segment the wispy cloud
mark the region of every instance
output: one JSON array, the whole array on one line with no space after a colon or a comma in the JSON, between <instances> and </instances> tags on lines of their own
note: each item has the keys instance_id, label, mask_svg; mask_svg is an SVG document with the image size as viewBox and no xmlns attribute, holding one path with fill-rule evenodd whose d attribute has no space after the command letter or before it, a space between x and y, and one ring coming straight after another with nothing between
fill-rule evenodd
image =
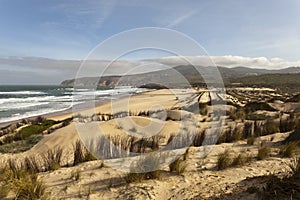
<instances>
[{"instance_id":1,"label":"wispy cloud","mask_svg":"<svg viewBox=\"0 0 300 200\"><path fill-rule=\"evenodd\" d=\"M173 28L182 23L188 19L196 13L196 10L193 10L189 12L174 19L170 22L169 23L166 27L169 28Z\"/></svg>"},{"instance_id":2,"label":"wispy cloud","mask_svg":"<svg viewBox=\"0 0 300 200\"><path fill-rule=\"evenodd\" d=\"M55 11L62 15L64 19L57 21L46 22L47 25L51 25L65 27L71 27L74 29L98 29L102 26L105 21L111 14L115 5L115 0L109 1L87 1L84 3L68 2L64 2L52 8Z\"/></svg>"}]
</instances>

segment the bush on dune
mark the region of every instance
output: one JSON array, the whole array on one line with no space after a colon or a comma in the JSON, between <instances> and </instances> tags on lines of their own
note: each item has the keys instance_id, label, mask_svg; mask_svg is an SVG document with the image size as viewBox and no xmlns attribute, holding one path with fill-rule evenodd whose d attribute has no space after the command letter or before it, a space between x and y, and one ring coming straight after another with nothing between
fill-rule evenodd
<instances>
[{"instance_id":1,"label":"bush on dune","mask_svg":"<svg viewBox=\"0 0 300 200\"><path fill-rule=\"evenodd\" d=\"M6 144L0 145L0 153L18 153L26 151L30 149L36 144L44 137L40 135L33 135L31 136L25 140L21 140Z\"/></svg>"},{"instance_id":2,"label":"bush on dune","mask_svg":"<svg viewBox=\"0 0 300 200\"><path fill-rule=\"evenodd\" d=\"M55 124L56 124L56 122L52 120L45 120L38 124L33 124L23 128L17 133L15 134L14 139L15 141L19 140L23 140L29 138L30 136L40 134L45 130Z\"/></svg>"}]
</instances>

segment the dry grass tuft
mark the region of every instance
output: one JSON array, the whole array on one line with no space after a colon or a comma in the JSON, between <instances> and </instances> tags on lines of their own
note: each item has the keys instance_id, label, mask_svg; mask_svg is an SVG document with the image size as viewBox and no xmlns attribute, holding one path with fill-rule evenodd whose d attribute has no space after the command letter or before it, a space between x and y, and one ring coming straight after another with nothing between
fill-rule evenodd
<instances>
[{"instance_id":1,"label":"dry grass tuft","mask_svg":"<svg viewBox=\"0 0 300 200\"><path fill-rule=\"evenodd\" d=\"M96 160L96 159L86 148L82 143L80 140L77 140L74 147L74 159L73 164L74 166L84 162Z\"/></svg>"},{"instance_id":2,"label":"dry grass tuft","mask_svg":"<svg viewBox=\"0 0 300 200\"><path fill-rule=\"evenodd\" d=\"M295 153L297 149L298 143L299 142L292 142L285 144L280 150L280 154L285 157L292 157Z\"/></svg>"},{"instance_id":3,"label":"dry grass tuft","mask_svg":"<svg viewBox=\"0 0 300 200\"><path fill-rule=\"evenodd\" d=\"M138 161L132 166L132 170L130 170L134 173L129 173L125 176L125 180L127 183L136 182L136 181L141 182L142 180L153 179L160 179L162 175L162 171L159 168L159 159L158 157L151 154L146 156L145 157L145 158ZM137 168L139 173L134 172L137 170Z\"/></svg>"},{"instance_id":4,"label":"dry grass tuft","mask_svg":"<svg viewBox=\"0 0 300 200\"><path fill-rule=\"evenodd\" d=\"M245 165L245 164L250 162L252 159L251 155L247 154L249 155L245 155L245 153L240 153L235 157L234 157L232 162L232 166L241 166Z\"/></svg>"},{"instance_id":5,"label":"dry grass tuft","mask_svg":"<svg viewBox=\"0 0 300 200\"><path fill-rule=\"evenodd\" d=\"M48 150L46 154L42 156L44 161L44 166L46 171L50 171L59 169L61 166L61 160L63 151L62 148L55 148L57 149L49 150Z\"/></svg>"},{"instance_id":6,"label":"dry grass tuft","mask_svg":"<svg viewBox=\"0 0 300 200\"><path fill-rule=\"evenodd\" d=\"M271 149L270 151L270 147L265 147L267 146L259 148L257 156L258 161L259 160L263 160L267 158L268 157L269 157Z\"/></svg>"},{"instance_id":7,"label":"dry grass tuft","mask_svg":"<svg viewBox=\"0 0 300 200\"><path fill-rule=\"evenodd\" d=\"M231 157L228 149L227 148L224 152L219 154L218 157L217 164L217 168L220 170L225 169L231 166L232 162L232 158Z\"/></svg>"},{"instance_id":8,"label":"dry grass tuft","mask_svg":"<svg viewBox=\"0 0 300 200\"><path fill-rule=\"evenodd\" d=\"M181 174L185 172L187 165L185 161L185 160L180 157L179 158L174 161L174 162L169 165L169 166L170 171L174 172L172 171L179 173L177 174Z\"/></svg>"},{"instance_id":9,"label":"dry grass tuft","mask_svg":"<svg viewBox=\"0 0 300 200\"><path fill-rule=\"evenodd\" d=\"M7 167L0 170L0 197L3 198L7 197L8 194L14 195L14 199L21 200L28 200L47 199L47 196L45 192L46 188L42 181L38 179L37 173L32 170L27 170L18 163L16 161L10 160Z\"/></svg>"}]
</instances>

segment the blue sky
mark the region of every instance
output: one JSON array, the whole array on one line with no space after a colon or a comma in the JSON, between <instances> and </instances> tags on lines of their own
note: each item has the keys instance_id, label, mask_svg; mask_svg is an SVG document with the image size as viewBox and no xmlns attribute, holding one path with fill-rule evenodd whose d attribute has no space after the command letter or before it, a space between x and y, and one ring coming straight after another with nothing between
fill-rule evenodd
<instances>
[{"instance_id":1,"label":"blue sky","mask_svg":"<svg viewBox=\"0 0 300 200\"><path fill-rule=\"evenodd\" d=\"M100 43L114 35L130 29L146 27L158 27L172 29L183 33L197 41L206 51L215 64L228 67L243 66L255 68L269 68L275 69L293 66L300 66L300 0L191 0L187 1L171 0L154 0L150 1L140 0L109 0L105 1L97 0L0 0L0 84L57 84L66 79L70 79L75 77L82 60ZM145 51L130 54L127 59L149 59L157 63L169 64L178 63L178 59L173 57L159 59L159 57L173 56L161 51ZM120 74L131 70L136 64L127 62L118 62L109 72L113 74ZM206 65L207 58L198 57L190 58L202 65ZM106 61L93 63L93 67L104 68L108 65ZM119 48L122 44L122 40L110 49ZM124 45L132 41L125 41ZM104 54L111 52L106 50Z\"/></svg>"},{"instance_id":2,"label":"blue sky","mask_svg":"<svg viewBox=\"0 0 300 200\"><path fill-rule=\"evenodd\" d=\"M233 55L253 57L263 56L269 58L277 57L291 61L300 61L299 49L300 45L300 2L296 0L239 0L230 0L162 1L124 0L120 1L48 0L0 0L0 56L16 56L43 57L61 59L82 59L98 44L112 35L129 29L141 27L161 27L170 28L184 33L196 40L207 50L210 55Z\"/></svg>"}]
</instances>

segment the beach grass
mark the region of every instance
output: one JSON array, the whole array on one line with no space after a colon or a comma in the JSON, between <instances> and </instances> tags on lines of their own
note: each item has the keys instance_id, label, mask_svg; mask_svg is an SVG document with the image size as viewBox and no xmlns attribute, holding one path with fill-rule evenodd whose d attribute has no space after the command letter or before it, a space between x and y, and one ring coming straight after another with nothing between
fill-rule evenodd
<instances>
[{"instance_id":1,"label":"beach grass","mask_svg":"<svg viewBox=\"0 0 300 200\"><path fill-rule=\"evenodd\" d=\"M21 140L6 144L0 145L0 153L17 153L24 152L30 149L42 139L44 137L41 135L33 135L24 140Z\"/></svg>"}]
</instances>

